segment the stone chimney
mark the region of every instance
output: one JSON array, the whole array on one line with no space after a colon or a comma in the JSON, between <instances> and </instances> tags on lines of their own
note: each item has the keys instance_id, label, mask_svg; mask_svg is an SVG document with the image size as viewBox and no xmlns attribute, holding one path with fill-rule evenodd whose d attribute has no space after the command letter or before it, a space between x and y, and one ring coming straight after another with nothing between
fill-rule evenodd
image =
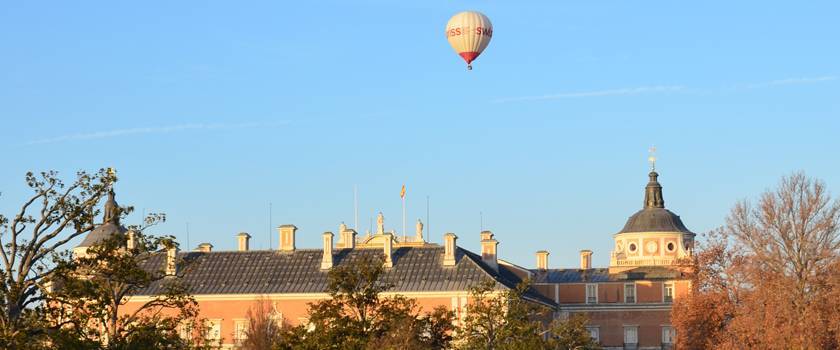
<instances>
[{"instance_id":1,"label":"stone chimney","mask_svg":"<svg viewBox=\"0 0 840 350\"><path fill-rule=\"evenodd\" d=\"M134 230L129 230L127 233L127 240L126 244L128 249L130 250L135 248L136 246L136 234Z\"/></svg>"},{"instance_id":2,"label":"stone chimney","mask_svg":"<svg viewBox=\"0 0 840 350\"><path fill-rule=\"evenodd\" d=\"M327 270L333 268L333 242L334 234L331 232L323 232L323 254L321 264L321 270Z\"/></svg>"},{"instance_id":3,"label":"stone chimney","mask_svg":"<svg viewBox=\"0 0 840 350\"><path fill-rule=\"evenodd\" d=\"M592 254L593 254L591 250L581 250L580 253L580 269L584 270L591 269L592 267L591 258L592 260Z\"/></svg>"},{"instance_id":4,"label":"stone chimney","mask_svg":"<svg viewBox=\"0 0 840 350\"><path fill-rule=\"evenodd\" d=\"M384 266L388 268L393 267L393 235L391 232L383 233L384 237L383 245L385 261L384 262Z\"/></svg>"},{"instance_id":5,"label":"stone chimney","mask_svg":"<svg viewBox=\"0 0 840 350\"><path fill-rule=\"evenodd\" d=\"M287 225L282 225L278 227L279 235L279 241L278 250L283 251L295 251L295 235L297 228L296 226L289 224Z\"/></svg>"},{"instance_id":6,"label":"stone chimney","mask_svg":"<svg viewBox=\"0 0 840 350\"><path fill-rule=\"evenodd\" d=\"M453 233L446 233L444 236L444 249L443 266L455 266L456 262L456 256L455 254L457 246L456 247L457 236Z\"/></svg>"},{"instance_id":7,"label":"stone chimney","mask_svg":"<svg viewBox=\"0 0 840 350\"><path fill-rule=\"evenodd\" d=\"M543 271L548 269L548 260L549 252L544 250L541 250L536 252L537 265L537 269L542 270L544 270Z\"/></svg>"},{"instance_id":8,"label":"stone chimney","mask_svg":"<svg viewBox=\"0 0 840 350\"><path fill-rule=\"evenodd\" d=\"M211 252L213 247L214 246L210 243L208 243L204 242L206 243L200 243L197 248L198 251L201 252Z\"/></svg>"},{"instance_id":9,"label":"stone chimney","mask_svg":"<svg viewBox=\"0 0 840 350\"><path fill-rule=\"evenodd\" d=\"M173 276L177 275L177 261L178 247L173 243L175 242L171 242L167 244L167 253L165 271L166 276Z\"/></svg>"},{"instance_id":10,"label":"stone chimney","mask_svg":"<svg viewBox=\"0 0 840 350\"><path fill-rule=\"evenodd\" d=\"M494 270L498 271L497 251L498 241L493 238L494 236L491 231L481 231L481 250L482 260L487 264Z\"/></svg>"},{"instance_id":11,"label":"stone chimney","mask_svg":"<svg viewBox=\"0 0 840 350\"><path fill-rule=\"evenodd\" d=\"M353 229L348 229L345 224L342 223L339 228L340 228L339 235L340 248L345 248L354 249L355 245L356 231Z\"/></svg>"},{"instance_id":12,"label":"stone chimney","mask_svg":"<svg viewBox=\"0 0 840 350\"><path fill-rule=\"evenodd\" d=\"M249 242L251 237L248 233L244 232L240 232L237 236L238 244L238 251L248 251L249 249Z\"/></svg>"}]
</instances>

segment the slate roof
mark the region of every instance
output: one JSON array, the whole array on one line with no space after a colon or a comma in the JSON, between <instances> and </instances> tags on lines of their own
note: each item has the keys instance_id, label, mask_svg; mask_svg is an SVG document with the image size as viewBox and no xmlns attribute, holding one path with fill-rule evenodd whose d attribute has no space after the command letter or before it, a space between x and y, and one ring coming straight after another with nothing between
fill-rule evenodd
<instances>
[{"instance_id":1,"label":"slate roof","mask_svg":"<svg viewBox=\"0 0 840 350\"><path fill-rule=\"evenodd\" d=\"M533 270L533 283L586 283L615 282L641 280L659 280L682 279L688 278L685 274L677 270L665 267L657 266L650 266L648 267L640 267L619 273L610 274L608 268L596 268L584 270L578 269L550 269L543 271L537 270Z\"/></svg>"},{"instance_id":2,"label":"slate roof","mask_svg":"<svg viewBox=\"0 0 840 350\"><path fill-rule=\"evenodd\" d=\"M84 239L77 247L91 247L111 237L115 234L120 233L124 234L128 231L126 228L118 223L107 222L100 225L87 234Z\"/></svg>"},{"instance_id":3,"label":"slate roof","mask_svg":"<svg viewBox=\"0 0 840 350\"><path fill-rule=\"evenodd\" d=\"M619 233L642 232L681 232L694 235L683 223L678 215L664 208L646 208L637 212L630 217L623 228Z\"/></svg>"},{"instance_id":4,"label":"slate roof","mask_svg":"<svg viewBox=\"0 0 840 350\"><path fill-rule=\"evenodd\" d=\"M328 283L328 272L320 269L322 249L298 249L291 252L261 250L253 251L184 252L177 255L183 262L179 268L179 277L189 286L191 294L252 294L323 293ZM498 273L481 261L480 256L461 248L456 249L456 265L451 267L443 266L444 247L435 245L422 247L398 247L393 252L394 266L386 270L382 278L384 282L395 284L392 292L404 292L467 291L473 286L487 279L495 280L497 289L513 288L521 280L501 266ZM381 256L383 249L336 249L333 256L334 266L344 265L364 256ZM166 252L157 252L144 263L148 270L162 270L165 265ZM529 290L525 297L550 306L555 305L553 301ZM151 295L160 292L162 282L158 281L147 288L139 291L135 295Z\"/></svg>"}]
</instances>

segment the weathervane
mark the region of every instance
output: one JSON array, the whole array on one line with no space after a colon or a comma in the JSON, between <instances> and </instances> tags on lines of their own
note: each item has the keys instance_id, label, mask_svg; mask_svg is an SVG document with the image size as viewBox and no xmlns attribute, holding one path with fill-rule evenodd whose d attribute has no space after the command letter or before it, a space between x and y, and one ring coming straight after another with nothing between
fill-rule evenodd
<instances>
[{"instance_id":1,"label":"weathervane","mask_svg":"<svg viewBox=\"0 0 840 350\"><path fill-rule=\"evenodd\" d=\"M656 147L652 145L649 149L649 156L648 160L650 163L652 173L654 170L655 172L656 154Z\"/></svg>"}]
</instances>

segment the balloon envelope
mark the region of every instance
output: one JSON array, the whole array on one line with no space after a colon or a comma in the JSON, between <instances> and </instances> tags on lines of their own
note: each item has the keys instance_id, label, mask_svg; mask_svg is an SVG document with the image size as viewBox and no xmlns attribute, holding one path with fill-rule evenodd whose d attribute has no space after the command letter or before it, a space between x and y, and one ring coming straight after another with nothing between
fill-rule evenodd
<instances>
[{"instance_id":1,"label":"balloon envelope","mask_svg":"<svg viewBox=\"0 0 840 350\"><path fill-rule=\"evenodd\" d=\"M483 51L488 46L493 34L493 28L489 19L483 13L472 11L465 11L455 15L447 22L445 35L450 44L453 48L466 62L470 70L471 64Z\"/></svg>"}]
</instances>

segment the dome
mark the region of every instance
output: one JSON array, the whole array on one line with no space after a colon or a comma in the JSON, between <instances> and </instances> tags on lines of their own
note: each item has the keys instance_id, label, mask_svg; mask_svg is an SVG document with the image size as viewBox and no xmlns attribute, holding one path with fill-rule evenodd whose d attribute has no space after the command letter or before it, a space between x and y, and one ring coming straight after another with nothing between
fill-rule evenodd
<instances>
[{"instance_id":1,"label":"dome","mask_svg":"<svg viewBox=\"0 0 840 350\"><path fill-rule=\"evenodd\" d=\"M662 187L658 181L658 173L652 170L649 176L650 179L645 190L645 197L643 209L637 212L630 217L622 230L617 233L646 232L680 232L694 235L683 223L679 216L665 208L662 192Z\"/></svg>"},{"instance_id":2,"label":"dome","mask_svg":"<svg viewBox=\"0 0 840 350\"><path fill-rule=\"evenodd\" d=\"M693 234L690 230L686 228L678 215L664 208L646 208L637 212L630 217L623 228L619 233L640 232L680 232Z\"/></svg>"},{"instance_id":3,"label":"dome","mask_svg":"<svg viewBox=\"0 0 840 350\"><path fill-rule=\"evenodd\" d=\"M124 227L118 223L108 222L100 225L90 232L85 238L77 247L90 247L111 237L116 234L125 234L128 230Z\"/></svg>"},{"instance_id":4,"label":"dome","mask_svg":"<svg viewBox=\"0 0 840 350\"><path fill-rule=\"evenodd\" d=\"M125 234L128 230L119 223L119 206L115 200L113 190L110 190L108 199L105 204L104 211L103 223L91 231L77 247L90 247L95 245L100 242L105 240L116 234Z\"/></svg>"}]
</instances>

